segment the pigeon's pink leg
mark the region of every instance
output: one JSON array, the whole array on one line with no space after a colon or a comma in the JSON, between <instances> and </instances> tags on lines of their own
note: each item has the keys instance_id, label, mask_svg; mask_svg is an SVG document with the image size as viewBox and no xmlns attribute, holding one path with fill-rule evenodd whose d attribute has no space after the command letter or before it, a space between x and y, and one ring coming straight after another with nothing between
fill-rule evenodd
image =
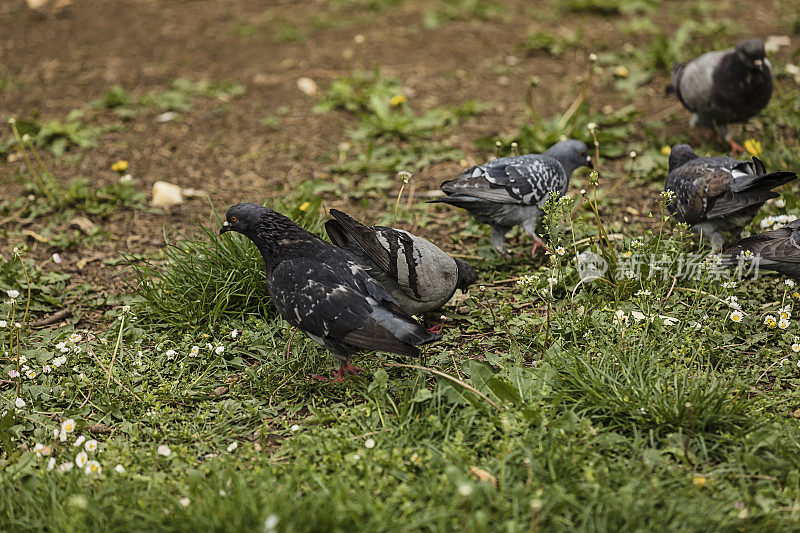
<instances>
[{"instance_id":1,"label":"pigeon's pink leg","mask_svg":"<svg viewBox=\"0 0 800 533\"><path fill-rule=\"evenodd\" d=\"M743 153L747 150L737 142L731 138L729 137L725 139L729 144L731 146L732 154L735 155Z\"/></svg>"},{"instance_id":2,"label":"pigeon's pink leg","mask_svg":"<svg viewBox=\"0 0 800 533\"><path fill-rule=\"evenodd\" d=\"M426 329L428 332L437 334L441 334L443 329L443 324L438 324Z\"/></svg>"},{"instance_id":3,"label":"pigeon's pink leg","mask_svg":"<svg viewBox=\"0 0 800 533\"><path fill-rule=\"evenodd\" d=\"M552 251L545 244L543 240L537 235L533 235L533 245L531 253L532 256L535 256L537 250L540 246L546 251L552 253Z\"/></svg>"},{"instance_id":4,"label":"pigeon's pink leg","mask_svg":"<svg viewBox=\"0 0 800 533\"><path fill-rule=\"evenodd\" d=\"M354 366L348 361L342 360L339 369L334 373L332 378L328 378L318 375L312 375L312 378L329 383L337 383L343 381L343 377L347 374L358 375L359 371L363 371L364 369Z\"/></svg>"}]
</instances>

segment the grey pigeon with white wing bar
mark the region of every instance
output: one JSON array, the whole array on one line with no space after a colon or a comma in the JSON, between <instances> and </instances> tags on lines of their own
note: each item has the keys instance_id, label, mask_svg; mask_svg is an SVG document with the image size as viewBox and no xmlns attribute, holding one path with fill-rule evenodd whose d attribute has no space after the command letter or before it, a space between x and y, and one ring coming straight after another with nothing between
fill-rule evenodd
<instances>
[{"instance_id":1,"label":"grey pigeon with white wing bar","mask_svg":"<svg viewBox=\"0 0 800 533\"><path fill-rule=\"evenodd\" d=\"M542 154L530 154L496 159L468 169L455 179L443 182L439 188L447 195L430 201L446 203L467 210L476 220L490 225L492 245L503 258L510 258L504 246L505 234L514 226L521 226L524 231L534 239L532 254L545 243L536 232L536 226L546 204L551 195L561 196L566 192L571 175L579 166L593 167L586 144L577 140L566 140L555 144Z\"/></svg>"},{"instance_id":2,"label":"grey pigeon with white wing bar","mask_svg":"<svg viewBox=\"0 0 800 533\"><path fill-rule=\"evenodd\" d=\"M419 314L441 308L453 295L457 289L465 291L478 279L474 269L464 261L452 257L428 240L402 230L379 226L367 226L358 222L343 212L331 208L330 213L334 218L325 224L328 235L337 246L347 250L370 275L381 283L404 310L412 314Z\"/></svg>"}]
</instances>

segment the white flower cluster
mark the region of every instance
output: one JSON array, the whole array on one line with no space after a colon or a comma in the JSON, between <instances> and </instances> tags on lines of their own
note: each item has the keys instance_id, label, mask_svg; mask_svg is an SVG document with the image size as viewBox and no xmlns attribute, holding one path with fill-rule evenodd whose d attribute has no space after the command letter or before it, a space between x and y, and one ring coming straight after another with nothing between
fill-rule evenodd
<instances>
[{"instance_id":1,"label":"white flower cluster","mask_svg":"<svg viewBox=\"0 0 800 533\"><path fill-rule=\"evenodd\" d=\"M778 229L793 221L797 219L797 215L777 215L775 216L768 216L761 220L760 225L761 229L768 229L773 230Z\"/></svg>"},{"instance_id":2,"label":"white flower cluster","mask_svg":"<svg viewBox=\"0 0 800 533\"><path fill-rule=\"evenodd\" d=\"M67 461L58 466L58 471L63 472L70 472L75 467L82 468L87 475L98 475L102 472L102 468L98 460L90 459L90 454L99 453L99 443L93 439L88 439L83 435L79 435L72 444L71 447L80 449L75 456L73 461ZM37 458L49 457L46 469L50 471L54 470L57 462L54 456L55 452L54 447L46 444L36 443L34 449ZM63 443L67 442L69 436L75 432L76 424L74 419L65 419L62 423L60 428L55 428L52 435ZM118 465L119 468L124 468Z\"/></svg>"}]
</instances>

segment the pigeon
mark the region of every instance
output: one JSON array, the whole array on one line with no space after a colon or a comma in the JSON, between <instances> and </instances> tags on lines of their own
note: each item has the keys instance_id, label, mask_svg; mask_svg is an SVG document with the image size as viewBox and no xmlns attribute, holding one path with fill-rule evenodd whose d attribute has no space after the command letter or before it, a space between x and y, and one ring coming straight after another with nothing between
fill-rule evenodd
<instances>
[{"instance_id":1,"label":"pigeon","mask_svg":"<svg viewBox=\"0 0 800 533\"><path fill-rule=\"evenodd\" d=\"M266 266L268 291L281 316L316 342L331 351L341 364L332 381L341 381L345 373L356 374L359 369L350 363L352 355L363 351L378 350L409 356L418 356L420 352L418 346L438 340L440 336L428 331L405 312L380 284L372 278L346 251L322 240L274 210L252 203L239 203L229 208L219 234L235 230L253 241L261 253Z\"/></svg>"},{"instance_id":2,"label":"pigeon","mask_svg":"<svg viewBox=\"0 0 800 533\"><path fill-rule=\"evenodd\" d=\"M329 213L335 218L325 223L328 235L337 246L347 250L368 273L381 284L406 312L416 315L441 308L453 295L458 288L465 292L477 279L477 274L471 266L462 260L453 258L431 242L406 231L380 226L365 226L341 211L332 208Z\"/></svg>"},{"instance_id":3,"label":"pigeon","mask_svg":"<svg viewBox=\"0 0 800 533\"><path fill-rule=\"evenodd\" d=\"M752 258L754 267L772 270L796 279L800 279L800 219L793 221L779 229L770 231L741 240L725 252L721 257L721 263L730 266L739 264L740 256Z\"/></svg>"},{"instance_id":4,"label":"pigeon","mask_svg":"<svg viewBox=\"0 0 800 533\"><path fill-rule=\"evenodd\" d=\"M676 63L672 69L671 84L667 89L667 93L674 92L684 106L693 113L689 125L715 128L735 152L744 152L744 148L733 140L726 124L746 121L760 112L769 102L773 88L771 65L765 54L764 43L757 39L748 39L737 44L735 48L706 53L686 63Z\"/></svg>"},{"instance_id":5,"label":"pigeon","mask_svg":"<svg viewBox=\"0 0 800 533\"><path fill-rule=\"evenodd\" d=\"M577 140L565 140L554 145L542 154L531 154L500 158L465 170L459 177L442 183L440 188L447 196L430 201L445 203L466 209L477 221L489 224L491 228L491 240L494 248L505 259L510 258L504 246L505 235L513 226L518 225L533 238L532 256L544 242L535 230L542 211L551 195L561 196L566 192L572 172L580 166L593 167L586 144Z\"/></svg>"},{"instance_id":6,"label":"pigeon","mask_svg":"<svg viewBox=\"0 0 800 533\"><path fill-rule=\"evenodd\" d=\"M742 161L729 157L698 157L688 145L680 144L672 147L669 158L669 172L664 189L673 193L675 197L668 204L668 209L677 220L690 225L695 233L701 234L710 240L713 254L721 251L724 241L721 233L725 231L734 232L737 238L744 227L753 220L759 208L769 199L780 196L772 189L796 179L797 175L793 172L781 171L767 173L764 163L756 157L749 161Z\"/></svg>"}]
</instances>

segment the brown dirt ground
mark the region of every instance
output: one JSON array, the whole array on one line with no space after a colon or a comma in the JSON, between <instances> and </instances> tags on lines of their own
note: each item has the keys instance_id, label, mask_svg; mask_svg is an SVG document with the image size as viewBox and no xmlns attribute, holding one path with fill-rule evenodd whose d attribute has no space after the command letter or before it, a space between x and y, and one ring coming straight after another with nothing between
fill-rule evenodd
<instances>
[{"instance_id":1,"label":"brown dirt ground","mask_svg":"<svg viewBox=\"0 0 800 533\"><path fill-rule=\"evenodd\" d=\"M76 0L60 11L33 12L22 0L4 0L0 6L0 77L10 75L23 86L0 92L0 127L7 136L7 117L63 118L71 109L84 108L100 125L121 123L111 111L89 109L88 104L117 83L136 95L168 88L175 78L226 80L246 85L247 93L230 101L223 113L218 101L197 99L194 108L173 122L157 123L155 111L148 111L102 137L96 148L73 152L62 159L46 158L52 172L65 182L83 175L99 185L118 179L109 166L118 159L128 160L138 188L149 194L154 181L163 180L206 191L219 211L240 200L262 201L309 177L326 178L325 166L353 118L345 113L313 114L313 100L297 90L296 81L301 75L313 78L323 90L334 77L380 65L385 73L402 78L417 112L470 99L494 103L490 109L455 130L448 140L475 161L485 158L473 141L485 135L514 131L524 120L524 98L527 81L533 73L542 80L534 95L539 110L565 110L574 99L586 71L589 42L597 50L613 48L633 39L617 34L617 17L581 14L562 17L550 1L504 0L504 16L475 21L451 21L431 31L422 27L422 13L439 2L407 0L378 12L358 7L369 2L310 0L306 1ZM160 212L120 210L100 223L112 237L101 243L64 252L60 269L75 274L75 282L89 281L114 291L120 287L118 278L96 261L79 270L76 262L85 257L118 256L120 251L144 252L162 243L165 224L186 231L207 219L210 209L206 198L195 198L180 206ZM647 116L668 119L667 134L682 131L687 119L673 100L663 98L666 72L640 89L634 102ZM519 47L531 30L547 28L558 32L582 27L584 44L557 57L523 53ZM611 91L612 73L604 72L594 79L589 101L593 109L625 106L630 100ZM751 35L783 34L772 3L766 2L742 24ZM414 177L417 190L435 189L440 181L457 173L461 166L455 162L430 166ZM3 194L22 195L23 185L14 179L22 161L0 163ZM624 203L644 213L653 208L655 194L618 187ZM14 220L0 228L0 251L21 244L20 227L27 222ZM31 255L45 265L55 248L28 238ZM727 17L750 11L751 1L719 0ZM288 109L278 129L265 128L259 121L284 107ZM307 37L298 43L277 38L286 26L295 26ZM233 30L243 22L260 30L244 39ZM332 198L325 205L362 211ZM36 219L24 226L36 232L47 220ZM621 163L606 162L606 170L619 170ZM356 34L365 36L363 45L353 41ZM682 2L666 2L673 9Z\"/></svg>"}]
</instances>

